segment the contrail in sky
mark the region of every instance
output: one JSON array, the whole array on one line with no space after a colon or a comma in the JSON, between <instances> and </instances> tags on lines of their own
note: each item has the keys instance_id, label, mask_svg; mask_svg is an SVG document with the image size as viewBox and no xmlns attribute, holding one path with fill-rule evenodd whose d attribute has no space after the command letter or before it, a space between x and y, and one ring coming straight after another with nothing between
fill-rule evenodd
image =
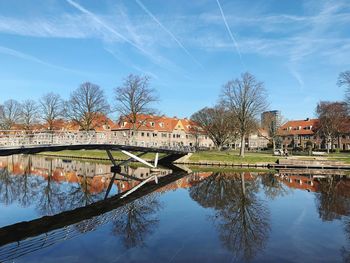
<instances>
[{"instance_id":1,"label":"contrail in sky","mask_svg":"<svg viewBox=\"0 0 350 263\"><path fill-rule=\"evenodd\" d=\"M216 0L217 3L220 10L221 14L222 17L228 32L232 40L238 54L240 59L241 64L245 69L245 66L243 62L240 50L237 42L235 38L232 33L228 24L225 16L220 3L219 0Z\"/></svg>"},{"instance_id":2,"label":"contrail in sky","mask_svg":"<svg viewBox=\"0 0 350 263\"><path fill-rule=\"evenodd\" d=\"M97 23L112 33L116 36L128 43L143 53L147 55L151 55L148 52L138 45L131 41L104 22L97 16L91 12L86 9L82 6L75 2L71 0L66 0L68 3L83 13L88 15Z\"/></svg>"},{"instance_id":3,"label":"contrail in sky","mask_svg":"<svg viewBox=\"0 0 350 263\"><path fill-rule=\"evenodd\" d=\"M192 55L185 47L170 30L165 27L147 8L140 0L136 0L136 3L152 18L164 31L168 33L171 37L183 50L193 61L203 69L204 68L202 64L196 59L192 56Z\"/></svg>"},{"instance_id":4,"label":"contrail in sky","mask_svg":"<svg viewBox=\"0 0 350 263\"><path fill-rule=\"evenodd\" d=\"M76 70L59 66L49 63L38 58L34 56L26 54L22 52L9 48L2 46L0 46L0 54L3 54L11 56L22 59L33 62L49 67L65 71L77 74L83 74L85 75L86 73Z\"/></svg>"}]
</instances>

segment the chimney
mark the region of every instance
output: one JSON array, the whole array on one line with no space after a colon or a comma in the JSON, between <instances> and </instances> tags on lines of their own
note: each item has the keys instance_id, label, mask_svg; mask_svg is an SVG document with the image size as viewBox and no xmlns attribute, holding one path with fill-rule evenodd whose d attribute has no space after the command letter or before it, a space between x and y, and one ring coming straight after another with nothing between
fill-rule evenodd
<instances>
[{"instance_id":1,"label":"chimney","mask_svg":"<svg viewBox=\"0 0 350 263\"><path fill-rule=\"evenodd\" d=\"M310 119L311 118L306 118L305 122L306 121L309 121Z\"/></svg>"}]
</instances>

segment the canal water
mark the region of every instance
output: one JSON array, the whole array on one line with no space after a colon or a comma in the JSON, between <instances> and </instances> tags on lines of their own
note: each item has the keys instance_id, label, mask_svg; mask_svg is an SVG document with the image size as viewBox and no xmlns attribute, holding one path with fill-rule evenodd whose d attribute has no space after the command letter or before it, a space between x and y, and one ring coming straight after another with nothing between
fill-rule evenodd
<instances>
[{"instance_id":1,"label":"canal water","mask_svg":"<svg viewBox=\"0 0 350 263\"><path fill-rule=\"evenodd\" d=\"M7 243L0 240L0 262L271 262L350 262L350 179L346 172L332 172L328 174L324 171L313 172L302 170L267 171L191 168L192 172L138 197L104 213L96 212L94 216L45 232L46 225L36 229L36 235ZM0 235L6 232L7 227L16 223L55 215L104 200L111 176L109 164L20 155L16 156L0 157ZM154 173L147 168L132 165L121 170L125 176L118 175L108 196L114 199L128 192ZM170 178L180 172L166 168L158 172L159 179Z\"/></svg>"}]
</instances>

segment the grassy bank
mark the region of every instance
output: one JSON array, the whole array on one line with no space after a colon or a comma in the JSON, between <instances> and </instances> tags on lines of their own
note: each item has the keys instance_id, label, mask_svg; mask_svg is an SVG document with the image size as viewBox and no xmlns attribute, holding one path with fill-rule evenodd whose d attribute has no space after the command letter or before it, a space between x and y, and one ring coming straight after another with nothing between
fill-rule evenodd
<instances>
[{"instance_id":1,"label":"grassy bank","mask_svg":"<svg viewBox=\"0 0 350 263\"><path fill-rule=\"evenodd\" d=\"M244 158L240 157L238 151L199 151L201 152L196 152L189 158L188 162L195 162L199 163L204 162L224 162L238 164L261 164L274 163L279 159L285 157L275 156L268 152L247 152ZM83 150L77 151L65 150L67 151L53 152L44 152L39 154L50 156L53 156L69 158L98 159L102 160L104 159L108 160L107 152L100 150ZM350 163L350 153L333 153L328 155L320 157L308 156L296 156L296 158L305 159L323 158L328 160L341 161L345 163ZM112 152L115 159L120 160L124 160L128 158L127 156L120 152ZM148 160L154 160L154 153L150 153L142 157Z\"/></svg>"},{"instance_id":2,"label":"grassy bank","mask_svg":"<svg viewBox=\"0 0 350 263\"><path fill-rule=\"evenodd\" d=\"M247 163L251 164L262 163L271 163L275 162L280 158L276 156L272 156L272 154L266 153L246 153L244 158L240 157L238 152L236 151L204 151L200 152L197 152L192 155L189 159L189 161L194 162L216 161L220 162L241 163Z\"/></svg>"}]
</instances>

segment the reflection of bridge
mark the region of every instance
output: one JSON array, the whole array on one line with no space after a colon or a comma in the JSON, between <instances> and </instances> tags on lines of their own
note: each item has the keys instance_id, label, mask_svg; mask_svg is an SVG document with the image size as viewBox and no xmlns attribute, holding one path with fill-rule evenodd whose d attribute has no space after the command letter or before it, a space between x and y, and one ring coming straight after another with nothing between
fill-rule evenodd
<instances>
[{"instance_id":1,"label":"reflection of bridge","mask_svg":"<svg viewBox=\"0 0 350 263\"><path fill-rule=\"evenodd\" d=\"M46 247L88 231L94 230L99 225L109 222L114 218L118 217L124 206L145 196L158 191L164 187L184 177L187 173L174 167L170 167L175 170L175 173L159 178L157 182L151 181L139 188L137 192L133 192L128 195L122 193L104 200L96 202L92 204L72 210L63 212L52 216L47 216L27 222L18 223L0 228L0 262L7 261L11 261L18 257Z\"/></svg>"}]
</instances>

